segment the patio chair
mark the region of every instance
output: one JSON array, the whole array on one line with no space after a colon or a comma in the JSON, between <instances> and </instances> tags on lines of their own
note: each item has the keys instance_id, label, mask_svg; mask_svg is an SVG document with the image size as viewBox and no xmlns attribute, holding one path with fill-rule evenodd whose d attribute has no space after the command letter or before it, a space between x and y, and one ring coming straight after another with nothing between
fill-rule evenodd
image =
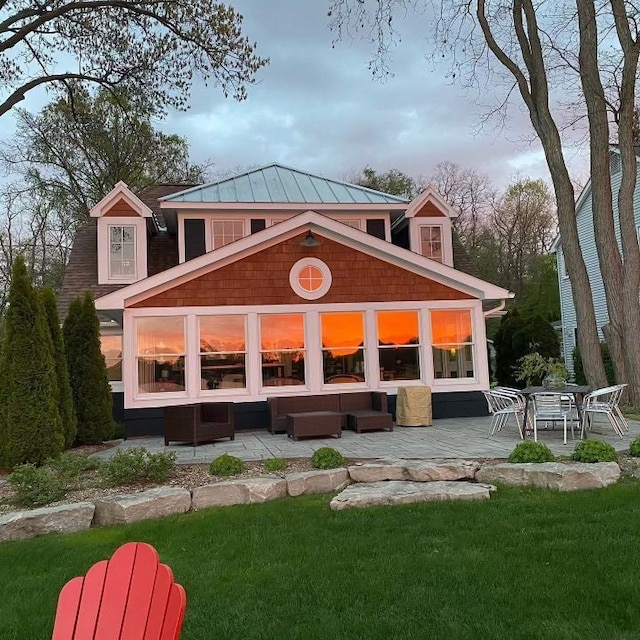
<instances>
[{"instance_id":1,"label":"patio chair","mask_svg":"<svg viewBox=\"0 0 640 640\"><path fill-rule=\"evenodd\" d=\"M157 552L150 544L139 542L130 542L119 547L110 559L101 561L92 566L84 577L76 577L66 583L59 595L52 640L179 640L186 606L186 595L182 586L174 582L172 571L167 565L160 564Z\"/></svg>"},{"instance_id":2,"label":"patio chair","mask_svg":"<svg viewBox=\"0 0 640 640\"><path fill-rule=\"evenodd\" d=\"M583 438L587 430L592 428L595 417L599 414L606 416L615 433L622 438L626 430L628 430L628 425L619 407L620 398L627 384L622 384L602 388L589 393L584 397L582 411L582 420L581 435Z\"/></svg>"},{"instance_id":3,"label":"patio chair","mask_svg":"<svg viewBox=\"0 0 640 640\"><path fill-rule=\"evenodd\" d=\"M537 425L539 421L550 422L553 424L557 421L563 421L563 442L567 445L567 424L569 423L571 427L572 438L575 439L574 427L574 423L571 416L574 406L573 397L565 393L557 393L546 392L532 394L530 398L534 439L537 443Z\"/></svg>"},{"instance_id":4,"label":"patio chair","mask_svg":"<svg viewBox=\"0 0 640 640\"><path fill-rule=\"evenodd\" d=\"M483 391L489 410L492 415L491 427L487 437L492 436L503 428L512 414L515 418L521 439L524 439L524 428L525 416L524 409L517 398L512 395L495 390Z\"/></svg>"},{"instance_id":5,"label":"patio chair","mask_svg":"<svg viewBox=\"0 0 640 640\"><path fill-rule=\"evenodd\" d=\"M517 401L518 404L521 408L523 412L526 407L526 398L519 389L509 387L499 386L493 389L494 391L514 397Z\"/></svg>"}]
</instances>

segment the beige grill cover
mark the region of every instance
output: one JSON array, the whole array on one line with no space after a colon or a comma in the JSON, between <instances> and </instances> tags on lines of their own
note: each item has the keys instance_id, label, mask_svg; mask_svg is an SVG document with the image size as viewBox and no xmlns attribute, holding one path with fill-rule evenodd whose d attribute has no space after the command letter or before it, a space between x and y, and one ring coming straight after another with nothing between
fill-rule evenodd
<instances>
[{"instance_id":1,"label":"beige grill cover","mask_svg":"<svg viewBox=\"0 0 640 640\"><path fill-rule=\"evenodd\" d=\"M432 412L431 389L427 386L420 387L402 387L398 388L397 396L396 415L396 423L400 426L432 426Z\"/></svg>"}]
</instances>

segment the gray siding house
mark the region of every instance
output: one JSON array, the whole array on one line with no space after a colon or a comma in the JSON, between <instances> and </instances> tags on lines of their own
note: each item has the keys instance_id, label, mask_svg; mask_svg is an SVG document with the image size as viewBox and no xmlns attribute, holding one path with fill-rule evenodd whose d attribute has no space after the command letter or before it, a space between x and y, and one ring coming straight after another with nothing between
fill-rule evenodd
<instances>
[{"instance_id":1,"label":"gray siding house","mask_svg":"<svg viewBox=\"0 0 640 640\"><path fill-rule=\"evenodd\" d=\"M596 320L599 331L600 339L604 340L603 328L609 321L604 288L597 255L597 241L594 230L593 219L591 181L589 181L576 201L576 215L580 245L588 273L592 291ZM562 247L562 239L559 235L554 242L552 249L556 254L561 306L563 355L569 371L573 374L573 361L572 354L576 344L577 327L576 314L573 302L571 285L566 271ZM612 148L610 156L613 204L615 230L619 241L619 223L617 201L621 178L619 150ZM636 229L640 229L640 180L635 189L634 205Z\"/></svg>"}]
</instances>

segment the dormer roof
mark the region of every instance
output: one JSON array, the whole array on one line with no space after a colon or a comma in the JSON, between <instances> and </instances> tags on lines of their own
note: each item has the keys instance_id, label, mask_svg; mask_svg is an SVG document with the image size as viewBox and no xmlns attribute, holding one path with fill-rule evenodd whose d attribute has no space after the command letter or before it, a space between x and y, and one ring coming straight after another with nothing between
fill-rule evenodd
<instances>
[{"instance_id":1,"label":"dormer roof","mask_svg":"<svg viewBox=\"0 0 640 640\"><path fill-rule=\"evenodd\" d=\"M93 207L91 209L89 213L90 217L116 216L121 217L139 216L145 218L152 218L152 210L133 193L125 182L119 181L112 190Z\"/></svg>"},{"instance_id":2,"label":"dormer roof","mask_svg":"<svg viewBox=\"0 0 640 640\"><path fill-rule=\"evenodd\" d=\"M435 185L431 184L410 202L405 213L405 218L422 217L439 217L444 216L452 219L459 217L459 212L450 205L438 191Z\"/></svg>"}]
</instances>

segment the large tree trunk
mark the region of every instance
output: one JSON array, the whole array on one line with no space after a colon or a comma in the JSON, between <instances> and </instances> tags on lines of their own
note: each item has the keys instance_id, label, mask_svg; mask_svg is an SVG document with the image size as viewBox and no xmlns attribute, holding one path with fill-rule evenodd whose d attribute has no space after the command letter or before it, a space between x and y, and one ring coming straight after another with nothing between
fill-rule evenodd
<instances>
[{"instance_id":1,"label":"large tree trunk","mask_svg":"<svg viewBox=\"0 0 640 640\"><path fill-rule=\"evenodd\" d=\"M609 153L609 128L607 107L598 64L598 36L594 0L576 0L580 36L579 59L581 81L587 108L590 138L590 164L593 224L600 270L604 287L610 324L608 338L609 348L617 380L624 383L627 379L624 342L625 324L623 305L623 270L619 247L615 236Z\"/></svg>"},{"instance_id":2,"label":"large tree trunk","mask_svg":"<svg viewBox=\"0 0 640 640\"><path fill-rule=\"evenodd\" d=\"M558 218L566 266L571 282L578 327L578 342L588 383L595 387L606 386L606 376L602 361L590 283L580 249L575 214L575 204L573 187L564 160L559 132L551 114L548 99L548 82L534 9L531 0L513 0L513 22L527 74L500 47L494 37L485 12L485 0L476 0L478 20L489 48L503 66L513 74L521 95L529 111L531 121L541 141L552 177L558 209Z\"/></svg>"},{"instance_id":3,"label":"large tree trunk","mask_svg":"<svg viewBox=\"0 0 640 640\"><path fill-rule=\"evenodd\" d=\"M624 0L612 0L616 29L623 52L623 66L619 97L618 137L622 163L622 177L618 200L621 239L624 261L624 271L622 299L625 337L625 357L628 388L628 401L635 407L640 406L640 325L640 250L636 228L634 210L634 199L637 177L637 164L634 142L635 85L640 51L640 45L631 36Z\"/></svg>"}]
</instances>

